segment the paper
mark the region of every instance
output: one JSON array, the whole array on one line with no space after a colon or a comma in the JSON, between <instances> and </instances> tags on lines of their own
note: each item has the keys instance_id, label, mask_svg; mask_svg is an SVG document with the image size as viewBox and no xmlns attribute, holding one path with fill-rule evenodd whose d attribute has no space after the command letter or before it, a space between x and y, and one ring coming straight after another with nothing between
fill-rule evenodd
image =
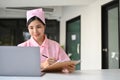
<instances>
[{"instance_id":1,"label":"paper","mask_svg":"<svg viewBox=\"0 0 120 80\"><path fill-rule=\"evenodd\" d=\"M71 40L76 40L76 35L74 34L72 35L71 36Z\"/></svg>"},{"instance_id":2,"label":"paper","mask_svg":"<svg viewBox=\"0 0 120 80\"><path fill-rule=\"evenodd\" d=\"M80 63L79 59L78 61L70 61L58 62L52 65L48 66L48 67L43 69L42 72L58 72L62 71L62 69L66 67L68 65L75 64L76 66L79 62Z\"/></svg>"}]
</instances>

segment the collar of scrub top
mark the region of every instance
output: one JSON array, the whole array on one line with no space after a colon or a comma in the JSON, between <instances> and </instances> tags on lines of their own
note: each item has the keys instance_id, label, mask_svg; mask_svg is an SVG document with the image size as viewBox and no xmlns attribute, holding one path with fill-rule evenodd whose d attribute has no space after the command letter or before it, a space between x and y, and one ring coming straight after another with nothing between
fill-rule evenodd
<instances>
[{"instance_id":1,"label":"collar of scrub top","mask_svg":"<svg viewBox=\"0 0 120 80\"><path fill-rule=\"evenodd\" d=\"M46 35L45 34L45 39L42 44L41 47L44 47L48 48L48 39ZM33 46L37 46L38 47L39 46L40 48L40 46L33 38L32 36L30 39L31 46L32 45Z\"/></svg>"},{"instance_id":2,"label":"collar of scrub top","mask_svg":"<svg viewBox=\"0 0 120 80\"><path fill-rule=\"evenodd\" d=\"M42 8L37 9L29 10L28 9L26 16L27 14L27 23L28 21L28 20L34 16L38 17L41 21L42 19L42 21L45 25L45 19L44 12Z\"/></svg>"}]
</instances>

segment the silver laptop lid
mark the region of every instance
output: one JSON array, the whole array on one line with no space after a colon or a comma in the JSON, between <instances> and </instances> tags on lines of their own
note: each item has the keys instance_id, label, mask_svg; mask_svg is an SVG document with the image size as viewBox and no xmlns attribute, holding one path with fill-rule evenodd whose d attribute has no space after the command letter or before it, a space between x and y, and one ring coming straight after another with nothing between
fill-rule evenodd
<instances>
[{"instance_id":1,"label":"silver laptop lid","mask_svg":"<svg viewBox=\"0 0 120 80\"><path fill-rule=\"evenodd\" d=\"M9 46L0 46L0 76L40 76L40 48L38 47L25 47Z\"/></svg>"}]
</instances>

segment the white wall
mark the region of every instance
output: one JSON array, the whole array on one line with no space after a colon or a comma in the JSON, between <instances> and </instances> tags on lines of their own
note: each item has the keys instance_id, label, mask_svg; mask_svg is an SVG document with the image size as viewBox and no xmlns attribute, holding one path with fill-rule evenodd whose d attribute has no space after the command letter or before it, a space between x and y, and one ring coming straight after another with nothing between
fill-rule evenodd
<instances>
[{"instance_id":1,"label":"white wall","mask_svg":"<svg viewBox=\"0 0 120 80\"><path fill-rule=\"evenodd\" d=\"M0 18L25 18L27 16L25 15L26 11L24 10L16 10L12 9L14 10L10 9L0 8Z\"/></svg>"},{"instance_id":2,"label":"white wall","mask_svg":"<svg viewBox=\"0 0 120 80\"><path fill-rule=\"evenodd\" d=\"M112 0L98 0L96 1L91 4L87 6L79 6L65 7L63 8L63 12L61 20L60 33L60 44L63 45L65 44L65 36L62 35L65 35L66 28L65 25L66 25L65 23L66 21L79 15L81 15L81 43L81 70L99 69L101 69L101 5L102 5Z\"/></svg>"},{"instance_id":3,"label":"white wall","mask_svg":"<svg viewBox=\"0 0 120 80\"><path fill-rule=\"evenodd\" d=\"M101 29L100 16L101 18L100 13L100 4L99 0L95 2L90 5L86 6L67 7L63 8L63 12L64 12L62 16L63 16L61 22L61 30L60 34L61 44L65 44L65 37L61 35L65 35L65 32L62 31L65 31L65 21L70 19L79 15L81 15L81 42L81 68L82 70L91 69L101 69L101 36L100 38L101 34Z\"/></svg>"}]
</instances>

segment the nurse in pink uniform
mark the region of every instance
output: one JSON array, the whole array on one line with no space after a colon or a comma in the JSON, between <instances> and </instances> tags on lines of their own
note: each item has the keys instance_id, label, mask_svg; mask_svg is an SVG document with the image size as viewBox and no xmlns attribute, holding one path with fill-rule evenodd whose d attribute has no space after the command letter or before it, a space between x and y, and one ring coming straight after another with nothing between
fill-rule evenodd
<instances>
[{"instance_id":1,"label":"nurse in pink uniform","mask_svg":"<svg viewBox=\"0 0 120 80\"><path fill-rule=\"evenodd\" d=\"M46 28L45 24L45 20L44 13L41 7L40 9L28 10L27 13L27 24L28 30L31 36L32 37L28 40L18 45L19 46L34 47L38 46L36 47L40 47L41 63L41 67L44 68L56 62L69 61L70 61L69 57L67 56L65 52L56 41L55 41L48 39L46 35L45 34L45 28ZM68 65L63 71L72 72L75 70L75 66L73 63L72 65Z\"/></svg>"}]
</instances>

